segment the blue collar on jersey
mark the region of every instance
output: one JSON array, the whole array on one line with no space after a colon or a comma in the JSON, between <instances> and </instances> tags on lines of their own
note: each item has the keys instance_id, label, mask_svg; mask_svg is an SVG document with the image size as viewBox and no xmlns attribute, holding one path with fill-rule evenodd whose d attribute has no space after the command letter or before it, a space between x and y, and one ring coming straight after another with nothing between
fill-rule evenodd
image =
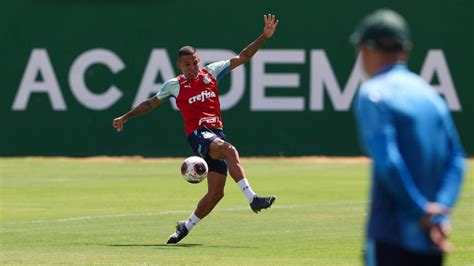
<instances>
[{"instance_id":1,"label":"blue collar on jersey","mask_svg":"<svg viewBox=\"0 0 474 266\"><path fill-rule=\"evenodd\" d=\"M389 65L385 67L384 67L375 73L372 77L372 78L374 77L390 71L393 69L397 68L398 69L407 69L406 65L402 63L396 63L394 64Z\"/></svg>"}]
</instances>

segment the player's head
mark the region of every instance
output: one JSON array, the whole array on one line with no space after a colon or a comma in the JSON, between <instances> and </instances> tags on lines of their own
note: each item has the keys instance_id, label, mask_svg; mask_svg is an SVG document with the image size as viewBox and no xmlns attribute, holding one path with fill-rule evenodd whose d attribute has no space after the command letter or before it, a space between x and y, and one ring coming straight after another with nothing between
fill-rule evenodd
<instances>
[{"instance_id":1,"label":"player's head","mask_svg":"<svg viewBox=\"0 0 474 266\"><path fill-rule=\"evenodd\" d=\"M353 44L356 45L361 55L365 70L369 76L378 71L380 67L400 61L405 61L412 46L409 28L404 18L393 10L385 9L379 9L365 17L356 28L350 39Z\"/></svg>"},{"instance_id":2,"label":"player's head","mask_svg":"<svg viewBox=\"0 0 474 266\"><path fill-rule=\"evenodd\" d=\"M180 48L178 52L178 57L177 66L187 78L195 78L197 77L199 73L200 63L200 59L197 53L195 48L191 46L185 46L181 48Z\"/></svg>"}]
</instances>

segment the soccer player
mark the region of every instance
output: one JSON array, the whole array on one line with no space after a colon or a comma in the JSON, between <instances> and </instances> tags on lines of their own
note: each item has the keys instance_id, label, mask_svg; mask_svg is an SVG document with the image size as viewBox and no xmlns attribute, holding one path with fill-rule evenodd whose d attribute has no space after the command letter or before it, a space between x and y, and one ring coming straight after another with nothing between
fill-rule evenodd
<instances>
[{"instance_id":1,"label":"soccer player","mask_svg":"<svg viewBox=\"0 0 474 266\"><path fill-rule=\"evenodd\" d=\"M179 58L176 65L183 73L176 78L170 79L163 84L157 95L143 102L124 115L113 120L113 125L118 132L123 131L123 126L129 119L149 112L162 104L170 97L174 97L183 119L188 142L195 154L205 159L209 167L208 182L208 191L199 202L195 210L186 221L178 221L176 228L176 232L171 235L167 243L172 244L177 243L186 236L193 227L202 219L207 216L223 197L227 171L243 192L249 202L251 209L256 213L271 206L275 200L275 196L264 197L256 195L250 186L240 161L239 154L236 148L226 140L223 130L218 90L217 85L221 78L235 68L247 62L274 33L279 23L273 14L264 15L264 26L263 33L253 42L246 47L236 56L227 60L210 64L204 67L200 67L200 59L195 48L188 46L182 47L178 53Z\"/></svg>"},{"instance_id":2,"label":"soccer player","mask_svg":"<svg viewBox=\"0 0 474 266\"><path fill-rule=\"evenodd\" d=\"M446 239L450 230L448 213L454 206L461 188L464 171L464 157L457 131L445 101L422 78L407 69L405 61L412 46L408 26L404 19L394 11L383 9L374 12L365 18L356 29L351 38L360 53L364 68L369 78L361 87L355 100L355 115L363 145L372 159L372 181L369 219L368 217L365 261L367 265L441 265L444 253L449 251L453 245Z\"/></svg>"}]
</instances>

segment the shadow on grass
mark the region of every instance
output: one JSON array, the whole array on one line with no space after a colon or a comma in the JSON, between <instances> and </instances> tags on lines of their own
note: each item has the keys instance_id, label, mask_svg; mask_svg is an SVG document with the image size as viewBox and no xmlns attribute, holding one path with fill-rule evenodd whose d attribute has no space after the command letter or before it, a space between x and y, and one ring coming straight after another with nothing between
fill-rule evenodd
<instances>
[{"instance_id":1,"label":"shadow on grass","mask_svg":"<svg viewBox=\"0 0 474 266\"><path fill-rule=\"evenodd\" d=\"M202 244L171 244L173 245L165 244L110 244L106 246L115 247L182 247L180 248L193 247L202 246Z\"/></svg>"},{"instance_id":2,"label":"shadow on grass","mask_svg":"<svg viewBox=\"0 0 474 266\"><path fill-rule=\"evenodd\" d=\"M253 247L247 246L227 246L209 245L197 244L193 244L188 244L138 244L110 244L105 246L114 247L148 247L169 248L190 248L197 247L216 248L229 248L244 249L248 249Z\"/></svg>"}]
</instances>

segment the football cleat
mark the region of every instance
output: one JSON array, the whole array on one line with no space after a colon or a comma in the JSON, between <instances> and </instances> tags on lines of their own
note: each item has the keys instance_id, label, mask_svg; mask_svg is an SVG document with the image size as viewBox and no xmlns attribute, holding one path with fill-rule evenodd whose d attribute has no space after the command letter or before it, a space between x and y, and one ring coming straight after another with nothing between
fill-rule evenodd
<instances>
[{"instance_id":1,"label":"football cleat","mask_svg":"<svg viewBox=\"0 0 474 266\"><path fill-rule=\"evenodd\" d=\"M263 209L269 208L277 198L276 196L263 197L255 195L253 200L250 204L251 209L256 213L257 213Z\"/></svg>"},{"instance_id":2,"label":"football cleat","mask_svg":"<svg viewBox=\"0 0 474 266\"><path fill-rule=\"evenodd\" d=\"M185 221L178 221L176 227L176 232L171 235L167 242L167 244L175 244L177 243L185 237L189 232L185 225Z\"/></svg>"}]
</instances>

